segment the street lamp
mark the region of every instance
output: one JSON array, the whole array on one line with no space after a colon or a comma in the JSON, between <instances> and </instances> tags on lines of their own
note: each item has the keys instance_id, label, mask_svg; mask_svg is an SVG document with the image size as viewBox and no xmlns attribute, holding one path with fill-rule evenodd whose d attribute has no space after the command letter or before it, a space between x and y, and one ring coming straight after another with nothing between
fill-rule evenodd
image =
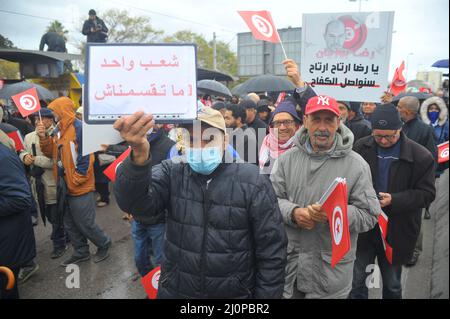
<instances>
[{"instance_id":1,"label":"street lamp","mask_svg":"<svg viewBox=\"0 0 450 319\"><path fill-rule=\"evenodd\" d=\"M407 56L406 67L406 77L408 81L409 79L409 68L410 64L409 60L410 56L414 55L413 51L412 53L411 51L410 54L409 52Z\"/></svg>"}]
</instances>

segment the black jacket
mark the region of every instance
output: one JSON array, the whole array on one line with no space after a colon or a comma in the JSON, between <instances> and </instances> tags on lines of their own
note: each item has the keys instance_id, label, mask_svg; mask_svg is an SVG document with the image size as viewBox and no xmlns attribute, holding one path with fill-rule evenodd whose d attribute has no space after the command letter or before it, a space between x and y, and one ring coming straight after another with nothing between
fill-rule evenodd
<instances>
[{"instance_id":1,"label":"black jacket","mask_svg":"<svg viewBox=\"0 0 450 319\"><path fill-rule=\"evenodd\" d=\"M39 48L40 52L44 50L44 46L47 45L48 49L48 51L59 52L67 52L66 48L66 44L64 39L62 36L55 32L47 32L42 36Z\"/></svg>"},{"instance_id":2,"label":"black jacket","mask_svg":"<svg viewBox=\"0 0 450 319\"><path fill-rule=\"evenodd\" d=\"M431 153L437 163L438 154L437 145L436 147L433 128L422 121L417 117L416 118L404 124L402 130L406 135L410 139L423 146L428 149Z\"/></svg>"},{"instance_id":3,"label":"black jacket","mask_svg":"<svg viewBox=\"0 0 450 319\"><path fill-rule=\"evenodd\" d=\"M0 143L0 244L0 266L4 266L17 269L31 261L36 256L35 239L32 226L31 215L32 198L30 186L26 178L24 168L18 156L4 145Z\"/></svg>"},{"instance_id":4,"label":"black jacket","mask_svg":"<svg viewBox=\"0 0 450 319\"><path fill-rule=\"evenodd\" d=\"M159 130L147 137L150 144L151 162L152 167L160 163L164 160L168 159L168 157L170 150L175 143L169 138L167 136L162 130ZM165 215L166 211L164 210L158 213L149 215L135 215L132 211L128 211L133 217L136 221L148 225L153 225L165 222ZM107 154L116 156L120 156L128 147L125 143L121 143L121 144L109 146L107 150Z\"/></svg>"},{"instance_id":5,"label":"black jacket","mask_svg":"<svg viewBox=\"0 0 450 319\"><path fill-rule=\"evenodd\" d=\"M345 125L351 130L354 135L354 142L355 142L364 137L371 135L372 132L371 127L371 123L364 119L364 118L361 114L357 114L352 120L348 121Z\"/></svg>"},{"instance_id":6,"label":"black jacket","mask_svg":"<svg viewBox=\"0 0 450 319\"><path fill-rule=\"evenodd\" d=\"M223 163L209 176L200 175L191 170L189 164L166 161L152 168L150 159L144 166L135 166L128 157L118 170L115 194L120 208L125 211L130 211L137 215L151 215L167 209L165 243L158 294L158 298L281 298L283 293L287 240L282 218L270 180L264 175L260 175L257 165L242 163Z\"/></svg>"},{"instance_id":7,"label":"black jacket","mask_svg":"<svg viewBox=\"0 0 450 319\"><path fill-rule=\"evenodd\" d=\"M392 197L392 204L383 209L389 219L388 230L388 243L393 247L393 264L398 265L404 264L411 259L420 232L422 209L429 206L435 197L435 186L434 161L429 151L420 145L408 138L402 133L401 140L400 158L392 163L389 176L388 191ZM377 146L372 136L368 136L355 143L354 150L362 156L369 164L374 184L374 188L378 173ZM362 249L375 240L381 240L378 226L371 231L359 235L358 244L358 249Z\"/></svg>"},{"instance_id":8,"label":"black jacket","mask_svg":"<svg viewBox=\"0 0 450 319\"><path fill-rule=\"evenodd\" d=\"M82 30L82 34L87 36L87 42L100 43L105 43L107 39L107 32L109 31L105 24L103 20L97 17L95 21L89 19L84 22ZM97 31L97 27L102 28L98 31L91 32L91 28L92 28Z\"/></svg>"}]
</instances>

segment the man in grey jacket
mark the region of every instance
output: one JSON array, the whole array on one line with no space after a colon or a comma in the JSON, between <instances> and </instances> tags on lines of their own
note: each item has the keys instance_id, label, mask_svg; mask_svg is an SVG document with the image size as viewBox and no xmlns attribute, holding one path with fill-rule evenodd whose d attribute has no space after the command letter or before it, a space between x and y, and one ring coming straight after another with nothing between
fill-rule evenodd
<instances>
[{"instance_id":1,"label":"man in grey jacket","mask_svg":"<svg viewBox=\"0 0 450 319\"><path fill-rule=\"evenodd\" d=\"M335 100L326 96L317 96L310 99L306 106L303 127L296 133L295 146L280 156L274 166L271 176L272 183L278 198L279 206L285 222L285 226L289 241L288 248L288 263L286 268L284 298L293 298L295 280L301 298L347 298L351 289L353 268L358 234L372 229L377 224L377 217L381 209L374 190L369 166L359 155L352 151L353 135L349 129L340 123L338 106ZM346 178L348 190L348 218L350 234L351 249L343 259L332 269L331 264L331 239L327 215L317 203L336 177Z\"/></svg>"}]
</instances>

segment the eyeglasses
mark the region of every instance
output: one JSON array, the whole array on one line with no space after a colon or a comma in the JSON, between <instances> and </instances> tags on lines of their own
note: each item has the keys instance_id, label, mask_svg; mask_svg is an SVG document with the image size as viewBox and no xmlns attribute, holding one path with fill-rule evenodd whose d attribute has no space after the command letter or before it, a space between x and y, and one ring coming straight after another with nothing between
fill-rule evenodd
<instances>
[{"instance_id":1,"label":"eyeglasses","mask_svg":"<svg viewBox=\"0 0 450 319\"><path fill-rule=\"evenodd\" d=\"M293 120L286 120L282 121L273 121L271 124L272 127L277 128L281 127L281 125L285 125L283 126L287 127L291 126L295 124L295 121Z\"/></svg>"},{"instance_id":2,"label":"eyeglasses","mask_svg":"<svg viewBox=\"0 0 450 319\"><path fill-rule=\"evenodd\" d=\"M374 139L378 141L381 141L383 138L389 141L394 141L397 136L398 136L398 133L396 133L392 135L375 135L373 134Z\"/></svg>"}]
</instances>

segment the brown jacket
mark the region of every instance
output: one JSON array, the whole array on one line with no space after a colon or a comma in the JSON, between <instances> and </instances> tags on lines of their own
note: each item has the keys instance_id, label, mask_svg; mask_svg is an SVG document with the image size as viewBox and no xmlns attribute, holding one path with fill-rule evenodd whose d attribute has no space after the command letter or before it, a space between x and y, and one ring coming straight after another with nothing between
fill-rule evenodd
<instances>
[{"instance_id":1,"label":"brown jacket","mask_svg":"<svg viewBox=\"0 0 450 319\"><path fill-rule=\"evenodd\" d=\"M60 159L64 168L65 172L64 178L67 184L69 195L78 196L86 194L95 190L95 182L93 169L94 155L90 154L82 157L82 123L75 118L74 108L74 104L72 100L66 97L61 97L56 99L48 106L59 119L58 126L52 137L48 136L40 141L41 149L45 156L49 157L54 159L53 171L55 176L57 175L58 149L60 149Z\"/></svg>"}]
</instances>

